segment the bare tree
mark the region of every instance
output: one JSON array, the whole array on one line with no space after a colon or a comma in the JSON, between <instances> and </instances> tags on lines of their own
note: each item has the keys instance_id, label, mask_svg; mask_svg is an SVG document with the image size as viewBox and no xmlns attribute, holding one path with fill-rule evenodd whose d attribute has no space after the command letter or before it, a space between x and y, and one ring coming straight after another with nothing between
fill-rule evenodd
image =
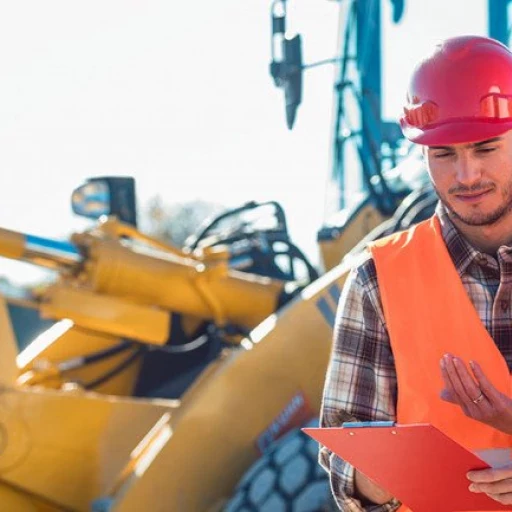
<instances>
[{"instance_id":1,"label":"bare tree","mask_svg":"<svg viewBox=\"0 0 512 512\"><path fill-rule=\"evenodd\" d=\"M146 231L153 236L162 240L169 242L178 247L183 247L187 238L191 235L197 232L200 226L209 218L226 209L222 205L200 199L166 205L159 194L150 199L143 213L143 222L147 223L147 227Z\"/></svg>"}]
</instances>

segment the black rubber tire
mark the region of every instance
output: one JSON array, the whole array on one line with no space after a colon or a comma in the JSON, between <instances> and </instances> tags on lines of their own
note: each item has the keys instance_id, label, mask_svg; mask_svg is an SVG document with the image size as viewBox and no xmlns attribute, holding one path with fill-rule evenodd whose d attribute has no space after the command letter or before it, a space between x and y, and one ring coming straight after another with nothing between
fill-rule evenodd
<instances>
[{"instance_id":1,"label":"black rubber tire","mask_svg":"<svg viewBox=\"0 0 512 512\"><path fill-rule=\"evenodd\" d=\"M329 512L339 510L332 497L327 473L318 465L318 443L304 434L299 429L295 429L282 438L273 443L260 459L247 471L238 484L232 497L225 507L223 512ZM313 420L306 425L312 427L317 426L317 420Z\"/></svg>"}]
</instances>

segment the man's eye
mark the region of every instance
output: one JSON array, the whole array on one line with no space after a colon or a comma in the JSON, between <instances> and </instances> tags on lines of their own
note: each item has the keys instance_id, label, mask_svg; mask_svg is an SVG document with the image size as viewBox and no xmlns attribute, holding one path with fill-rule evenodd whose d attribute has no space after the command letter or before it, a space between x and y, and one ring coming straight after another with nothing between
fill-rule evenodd
<instances>
[{"instance_id":1,"label":"man's eye","mask_svg":"<svg viewBox=\"0 0 512 512\"><path fill-rule=\"evenodd\" d=\"M497 148L493 147L481 147L483 148L478 148L477 152L480 153L488 153L492 152Z\"/></svg>"},{"instance_id":2,"label":"man's eye","mask_svg":"<svg viewBox=\"0 0 512 512\"><path fill-rule=\"evenodd\" d=\"M434 158L441 159L441 158L445 158L449 157L453 155L453 153L449 152L443 152L441 153L436 153L434 154Z\"/></svg>"}]
</instances>

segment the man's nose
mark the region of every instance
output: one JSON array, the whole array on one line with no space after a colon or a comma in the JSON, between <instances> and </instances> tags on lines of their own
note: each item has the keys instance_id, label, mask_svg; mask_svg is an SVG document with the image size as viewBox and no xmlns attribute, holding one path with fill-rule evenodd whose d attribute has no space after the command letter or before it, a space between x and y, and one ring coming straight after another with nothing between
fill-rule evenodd
<instances>
[{"instance_id":1,"label":"man's nose","mask_svg":"<svg viewBox=\"0 0 512 512\"><path fill-rule=\"evenodd\" d=\"M457 159L456 168L456 173L457 181L461 184L468 186L470 186L480 181L482 176L481 167L479 162L475 159L471 157L466 155L462 155Z\"/></svg>"}]
</instances>

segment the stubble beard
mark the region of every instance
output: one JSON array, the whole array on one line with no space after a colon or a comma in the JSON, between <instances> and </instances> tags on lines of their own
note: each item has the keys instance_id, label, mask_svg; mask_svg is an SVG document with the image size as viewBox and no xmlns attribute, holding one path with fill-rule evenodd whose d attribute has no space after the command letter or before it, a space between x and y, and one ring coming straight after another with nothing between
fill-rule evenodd
<instances>
[{"instance_id":1,"label":"stubble beard","mask_svg":"<svg viewBox=\"0 0 512 512\"><path fill-rule=\"evenodd\" d=\"M459 212L453 207L444 194L440 194L439 190L434 187L440 200L452 218L468 226L489 226L496 223L512 211L512 180L501 190L502 201L500 205L492 211L487 213L475 211L474 213L463 214ZM480 185L477 187L473 187L470 189L465 189L465 191L477 191L484 188Z\"/></svg>"}]
</instances>

